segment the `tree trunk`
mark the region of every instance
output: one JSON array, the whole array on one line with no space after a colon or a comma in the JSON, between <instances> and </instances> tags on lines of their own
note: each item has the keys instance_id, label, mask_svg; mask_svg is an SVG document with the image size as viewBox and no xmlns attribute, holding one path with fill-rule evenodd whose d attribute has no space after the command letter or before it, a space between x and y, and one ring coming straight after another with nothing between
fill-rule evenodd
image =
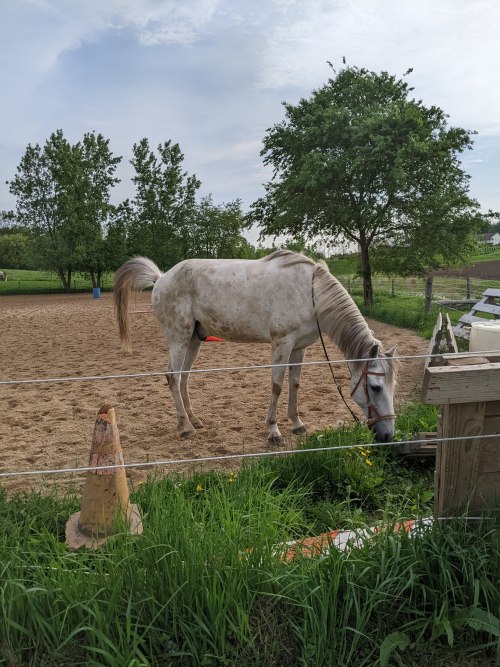
<instances>
[{"instance_id":1,"label":"tree trunk","mask_svg":"<svg viewBox=\"0 0 500 667\"><path fill-rule=\"evenodd\" d=\"M433 277L429 275L427 277L425 291L425 312L429 313L431 312L433 292Z\"/></svg>"},{"instance_id":2,"label":"tree trunk","mask_svg":"<svg viewBox=\"0 0 500 667\"><path fill-rule=\"evenodd\" d=\"M362 268L363 288L364 305L368 307L373 307L373 292L370 261L369 254L369 246L363 238L360 243Z\"/></svg>"},{"instance_id":3,"label":"tree trunk","mask_svg":"<svg viewBox=\"0 0 500 667\"><path fill-rule=\"evenodd\" d=\"M63 288L66 292L69 289L67 280L65 272L63 268L58 268L58 274L63 286Z\"/></svg>"},{"instance_id":4,"label":"tree trunk","mask_svg":"<svg viewBox=\"0 0 500 667\"><path fill-rule=\"evenodd\" d=\"M99 280L94 271L95 270L90 270L89 272L91 280L92 286L94 288L99 287Z\"/></svg>"}]
</instances>

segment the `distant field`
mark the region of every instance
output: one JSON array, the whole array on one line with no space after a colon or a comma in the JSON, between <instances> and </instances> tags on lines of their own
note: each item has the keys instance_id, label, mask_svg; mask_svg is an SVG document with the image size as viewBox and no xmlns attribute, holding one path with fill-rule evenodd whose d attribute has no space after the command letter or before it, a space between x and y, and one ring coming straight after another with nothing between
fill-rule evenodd
<instances>
[{"instance_id":1,"label":"distant field","mask_svg":"<svg viewBox=\"0 0 500 667\"><path fill-rule=\"evenodd\" d=\"M487 287L500 287L500 249L474 257L474 264L460 269L446 269L434 273L434 290L436 295L445 298L465 298L467 294L466 277L471 277L472 298L480 297ZM57 275L52 272L10 269L0 269L7 273L8 277L7 283L0 282L0 295L5 294L55 293L64 291ZM393 291L413 295L423 295L425 287L423 278L413 277L397 277L393 280L385 276L375 275L373 281L375 293ZM355 292L362 287L362 279L356 275L357 267L357 257L336 258L329 259L328 264L331 271L344 285ZM72 280L71 291L80 292L93 289L90 280L81 274L76 274ZM103 282L103 289L112 289L113 273L107 273Z\"/></svg>"},{"instance_id":2,"label":"distant field","mask_svg":"<svg viewBox=\"0 0 500 667\"><path fill-rule=\"evenodd\" d=\"M8 278L7 282L0 282L0 295L15 294L55 293L64 291L60 280L56 274L50 272L42 271L14 269L0 269L6 273ZM82 274L76 274L71 283L71 291L80 292L92 289L91 281ZM113 274L107 274L103 281L103 289L112 289Z\"/></svg>"}]
</instances>

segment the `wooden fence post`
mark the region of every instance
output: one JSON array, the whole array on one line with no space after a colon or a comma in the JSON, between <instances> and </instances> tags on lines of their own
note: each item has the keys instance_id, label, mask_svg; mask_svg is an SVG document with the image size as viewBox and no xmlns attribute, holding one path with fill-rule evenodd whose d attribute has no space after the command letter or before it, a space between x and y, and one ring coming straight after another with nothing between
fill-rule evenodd
<instances>
[{"instance_id":1,"label":"wooden fence post","mask_svg":"<svg viewBox=\"0 0 500 667\"><path fill-rule=\"evenodd\" d=\"M467 276L466 279L466 297L469 301L472 297L471 296L472 292L471 285L471 280L469 276Z\"/></svg>"},{"instance_id":2,"label":"wooden fence post","mask_svg":"<svg viewBox=\"0 0 500 667\"><path fill-rule=\"evenodd\" d=\"M441 416L437 435L445 440L436 444L435 496L435 516L439 518L467 511L469 516L477 516L489 507L500 505L500 399L500 354L484 352L484 357L470 357L466 355L450 357L443 355L441 366L426 367L421 399L426 403L441 405ZM479 435L494 435L499 436L482 440L475 437Z\"/></svg>"},{"instance_id":3,"label":"wooden fence post","mask_svg":"<svg viewBox=\"0 0 500 667\"><path fill-rule=\"evenodd\" d=\"M433 288L433 277L428 275L425 290L425 312L430 314L432 304Z\"/></svg>"},{"instance_id":4,"label":"wooden fence post","mask_svg":"<svg viewBox=\"0 0 500 667\"><path fill-rule=\"evenodd\" d=\"M391 296L394 297L395 297L395 280L393 277L391 284Z\"/></svg>"}]
</instances>

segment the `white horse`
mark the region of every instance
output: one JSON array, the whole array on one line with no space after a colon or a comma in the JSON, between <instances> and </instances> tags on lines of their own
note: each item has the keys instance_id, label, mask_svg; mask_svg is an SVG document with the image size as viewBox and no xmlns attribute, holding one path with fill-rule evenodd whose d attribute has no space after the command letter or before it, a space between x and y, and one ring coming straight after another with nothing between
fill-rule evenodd
<instances>
[{"instance_id":1,"label":"white horse","mask_svg":"<svg viewBox=\"0 0 500 667\"><path fill-rule=\"evenodd\" d=\"M395 380L394 348L384 353L381 343L376 340L353 300L341 284L331 275L323 262L316 263L303 255L281 250L259 260L192 259L181 262L163 274L151 260L139 256L128 261L115 273L114 298L121 340L126 349L131 350L129 307L131 291L153 284L152 307L170 346L167 378L173 397L181 436L189 437L203 424L193 413L188 392L188 373L197 357L202 341L208 334L222 337L227 341L256 343L270 342L272 349L272 393L266 420L271 444L282 438L276 422L276 411L287 364L289 364L289 391L288 414L294 434L301 435L306 431L297 411L297 394L305 349L316 341L321 330L333 340L347 359L369 359L349 362L351 377L351 396L363 411L378 441L391 441L394 431L394 417L393 399Z\"/></svg>"}]
</instances>

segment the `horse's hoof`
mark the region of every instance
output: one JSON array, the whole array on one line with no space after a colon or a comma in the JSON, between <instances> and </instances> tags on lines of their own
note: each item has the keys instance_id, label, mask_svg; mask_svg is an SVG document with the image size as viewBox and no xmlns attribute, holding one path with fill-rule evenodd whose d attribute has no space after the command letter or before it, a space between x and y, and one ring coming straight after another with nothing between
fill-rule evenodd
<instances>
[{"instance_id":1,"label":"horse's hoof","mask_svg":"<svg viewBox=\"0 0 500 667\"><path fill-rule=\"evenodd\" d=\"M196 418L195 419L191 419L191 422L194 428L197 429L203 428L204 424L203 423L200 419Z\"/></svg>"},{"instance_id":2,"label":"horse's hoof","mask_svg":"<svg viewBox=\"0 0 500 667\"><path fill-rule=\"evenodd\" d=\"M196 431L192 430L181 431L181 439L187 439L191 437L196 433L194 432Z\"/></svg>"},{"instance_id":3,"label":"horse's hoof","mask_svg":"<svg viewBox=\"0 0 500 667\"><path fill-rule=\"evenodd\" d=\"M283 441L283 440L282 436L274 435L270 435L268 438L268 442L271 447L274 447L282 445Z\"/></svg>"},{"instance_id":4,"label":"horse's hoof","mask_svg":"<svg viewBox=\"0 0 500 667\"><path fill-rule=\"evenodd\" d=\"M292 433L295 435L300 436L304 436L307 434L307 430L305 426L301 426L295 429L292 429Z\"/></svg>"}]
</instances>

